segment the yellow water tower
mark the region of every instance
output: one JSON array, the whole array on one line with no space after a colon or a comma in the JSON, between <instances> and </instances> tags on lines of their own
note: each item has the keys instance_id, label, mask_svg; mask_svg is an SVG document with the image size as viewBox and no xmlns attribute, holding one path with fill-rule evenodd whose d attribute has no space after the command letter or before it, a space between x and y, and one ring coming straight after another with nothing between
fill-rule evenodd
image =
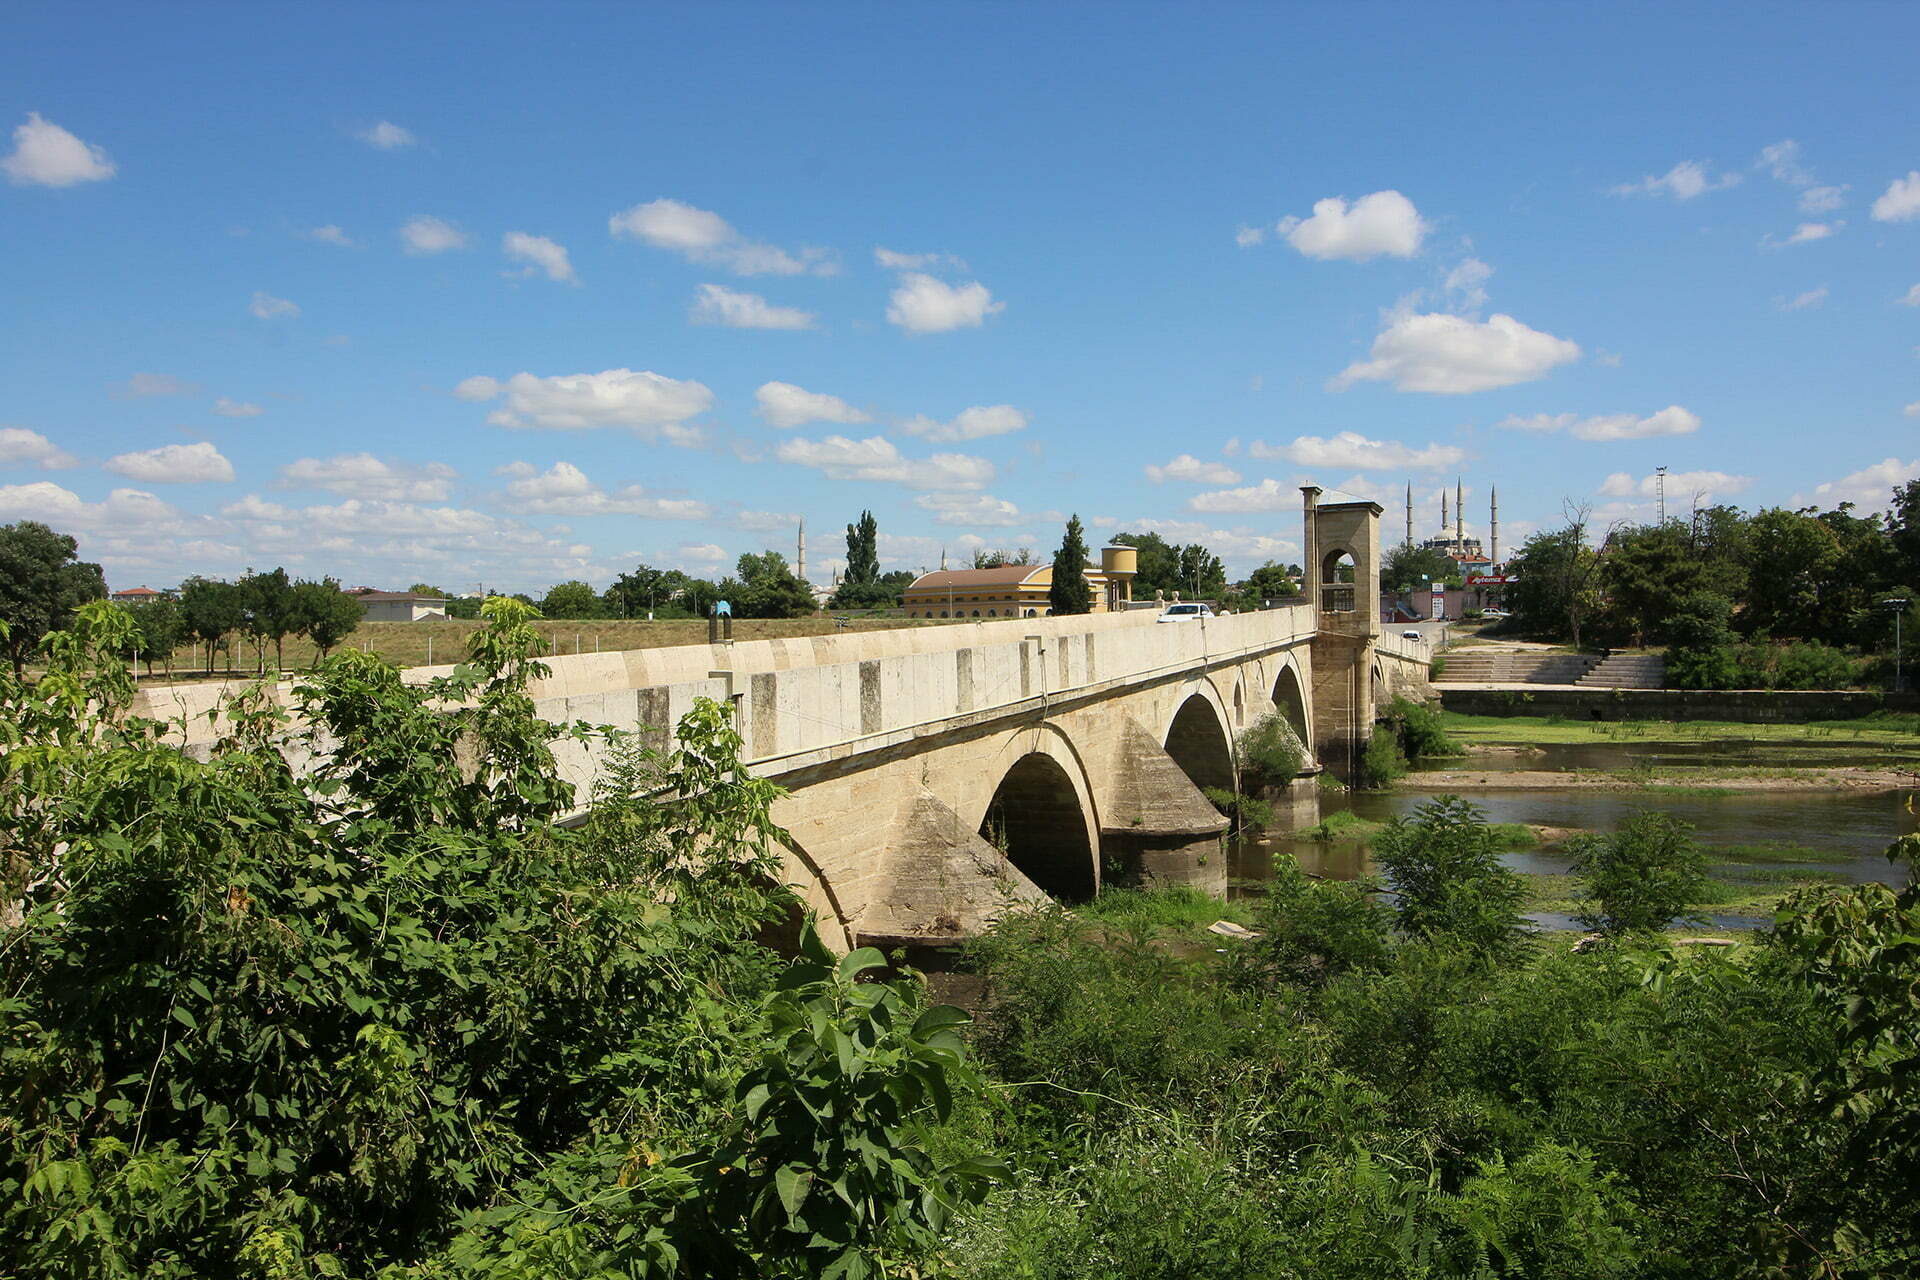
<instances>
[{"instance_id":1,"label":"yellow water tower","mask_svg":"<svg viewBox=\"0 0 1920 1280\"><path fill-rule=\"evenodd\" d=\"M1103 546L1101 553L1101 568L1105 586L1107 611L1116 612L1125 610L1131 600L1131 583L1138 571L1138 553L1135 547L1123 544Z\"/></svg>"}]
</instances>

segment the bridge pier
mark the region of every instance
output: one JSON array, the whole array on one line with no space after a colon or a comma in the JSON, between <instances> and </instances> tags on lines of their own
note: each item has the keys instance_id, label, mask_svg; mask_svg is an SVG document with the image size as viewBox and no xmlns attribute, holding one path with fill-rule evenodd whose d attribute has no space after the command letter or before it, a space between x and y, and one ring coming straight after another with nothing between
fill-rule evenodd
<instances>
[{"instance_id":1,"label":"bridge pier","mask_svg":"<svg viewBox=\"0 0 1920 1280\"><path fill-rule=\"evenodd\" d=\"M1119 887L1191 887L1224 897L1228 881L1224 837L1229 824L1174 759L1139 723L1128 716L1120 730L1105 777L1100 849L1105 883Z\"/></svg>"}]
</instances>

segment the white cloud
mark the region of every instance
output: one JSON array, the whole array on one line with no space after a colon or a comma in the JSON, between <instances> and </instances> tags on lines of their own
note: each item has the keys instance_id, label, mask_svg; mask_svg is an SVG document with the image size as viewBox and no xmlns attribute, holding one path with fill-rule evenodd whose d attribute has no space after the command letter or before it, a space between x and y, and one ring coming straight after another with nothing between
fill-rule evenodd
<instances>
[{"instance_id":1,"label":"white cloud","mask_svg":"<svg viewBox=\"0 0 1920 1280\"><path fill-rule=\"evenodd\" d=\"M1055 521L1062 518L1058 512L1024 513L1012 502L985 494L928 493L916 496L915 505L934 514L935 523L948 526L1008 528L1034 521Z\"/></svg>"},{"instance_id":2,"label":"white cloud","mask_svg":"<svg viewBox=\"0 0 1920 1280\"><path fill-rule=\"evenodd\" d=\"M140 372L133 374L126 382L115 387L112 393L119 398L189 395L196 394L201 390L198 384L183 380L172 375Z\"/></svg>"},{"instance_id":3,"label":"white cloud","mask_svg":"<svg viewBox=\"0 0 1920 1280\"><path fill-rule=\"evenodd\" d=\"M619 368L601 372L541 377L523 371L503 381L482 375L466 379L453 389L456 397L479 402L505 395L505 406L489 415L488 422L501 427L573 430L623 427L648 440L663 439L668 443L690 447L702 442L700 429L686 426L686 420L710 409L714 403L713 392L700 382L676 380L653 372Z\"/></svg>"},{"instance_id":4,"label":"white cloud","mask_svg":"<svg viewBox=\"0 0 1920 1280\"><path fill-rule=\"evenodd\" d=\"M772 426L782 429L790 429L814 422L854 424L870 421L869 415L836 396L808 391L794 384L778 381L770 381L760 386L755 394L759 415Z\"/></svg>"},{"instance_id":5,"label":"white cloud","mask_svg":"<svg viewBox=\"0 0 1920 1280\"><path fill-rule=\"evenodd\" d=\"M259 416L264 412L263 406L255 403L238 401L225 397L217 397L212 408L216 414L227 417L241 418Z\"/></svg>"},{"instance_id":6,"label":"white cloud","mask_svg":"<svg viewBox=\"0 0 1920 1280\"><path fill-rule=\"evenodd\" d=\"M1554 415L1511 416L1495 424L1498 428L1536 432L1567 431L1576 438L1588 441L1614 441L1684 435L1696 432L1701 424L1697 415L1679 405L1672 405L1644 417L1626 413L1585 417L1569 413Z\"/></svg>"},{"instance_id":7,"label":"white cloud","mask_svg":"<svg viewBox=\"0 0 1920 1280\"><path fill-rule=\"evenodd\" d=\"M154 449L117 455L104 464L107 470L147 483L200 483L233 481L235 474L230 462L210 442L166 445Z\"/></svg>"},{"instance_id":8,"label":"white cloud","mask_svg":"<svg viewBox=\"0 0 1920 1280\"><path fill-rule=\"evenodd\" d=\"M1259 440L1248 445L1249 456L1263 460L1284 460L1312 468L1341 468L1363 470L1427 470L1453 468L1465 460L1465 451L1455 446L1433 444L1418 448L1397 442L1372 440L1356 432L1346 431L1327 438L1303 435L1284 445L1271 446Z\"/></svg>"},{"instance_id":9,"label":"white cloud","mask_svg":"<svg viewBox=\"0 0 1920 1280\"><path fill-rule=\"evenodd\" d=\"M1714 470L1669 472L1664 479L1670 508L1697 494L1704 503L1715 497L1737 495L1752 486L1753 478ZM1657 473L1637 478L1626 472L1615 472L1606 477L1597 491L1603 496L1618 497L1654 497L1660 492L1660 478Z\"/></svg>"},{"instance_id":10,"label":"white cloud","mask_svg":"<svg viewBox=\"0 0 1920 1280\"><path fill-rule=\"evenodd\" d=\"M45 470L67 469L78 465L78 459L56 446L44 436L30 429L15 427L0 427L0 466L13 467L33 465Z\"/></svg>"},{"instance_id":11,"label":"white cloud","mask_svg":"<svg viewBox=\"0 0 1920 1280\"><path fill-rule=\"evenodd\" d=\"M1265 240L1265 231L1264 227L1242 225L1235 231L1235 244L1243 248L1257 246Z\"/></svg>"},{"instance_id":12,"label":"white cloud","mask_svg":"<svg viewBox=\"0 0 1920 1280\"><path fill-rule=\"evenodd\" d=\"M975 281L955 287L926 274L906 273L890 296L886 319L911 334L935 333L983 325L986 318L1004 309L1004 302L995 302L987 287Z\"/></svg>"},{"instance_id":13,"label":"white cloud","mask_svg":"<svg viewBox=\"0 0 1920 1280\"><path fill-rule=\"evenodd\" d=\"M1775 179L1789 185L1804 187L1812 184L1815 180L1813 176L1801 163L1800 147L1797 141L1789 139L1764 147L1755 167L1768 169Z\"/></svg>"},{"instance_id":14,"label":"white cloud","mask_svg":"<svg viewBox=\"0 0 1920 1280\"><path fill-rule=\"evenodd\" d=\"M1780 297L1774 301L1779 309L1788 311L1817 308L1829 297L1829 288L1823 285L1790 298Z\"/></svg>"},{"instance_id":15,"label":"white cloud","mask_svg":"<svg viewBox=\"0 0 1920 1280\"><path fill-rule=\"evenodd\" d=\"M308 239L341 247L352 247L354 242L339 225L328 224L313 228L304 233Z\"/></svg>"},{"instance_id":16,"label":"white cloud","mask_svg":"<svg viewBox=\"0 0 1920 1280\"><path fill-rule=\"evenodd\" d=\"M902 424L902 430L935 443L949 443L962 442L1010 433L1024 429L1030 423L1027 415L1012 405L970 406L945 423L923 416L918 416Z\"/></svg>"},{"instance_id":17,"label":"white cloud","mask_svg":"<svg viewBox=\"0 0 1920 1280\"><path fill-rule=\"evenodd\" d=\"M1814 505L1831 508L1842 502L1852 502L1867 511L1886 510L1891 506L1891 493L1911 480L1920 479L1920 458L1904 461L1891 456L1880 462L1836 480L1816 485L1811 494L1796 494L1792 501L1795 506Z\"/></svg>"},{"instance_id":18,"label":"white cloud","mask_svg":"<svg viewBox=\"0 0 1920 1280\"><path fill-rule=\"evenodd\" d=\"M418 465L383 460L365 452L323 458L301 458L280 468L278 487L294 489L317 489L352 497L386 501L442 501L449 497L456 470L445 463L434 462Z\"/></svg>"},{"instance_id":19,"label":"white cloud","mask_svg":"<svg viewBox=\"0 0 1920 1280\"><path fill-rule=\"evenodd\" d=\"M1835 224L1815 222L1801 223L1784 243L1789 245L1809 242L1827 238L1834 234L1842 224Z\"/></svg>"},{"instance_id":20,"label":"white cloud","mask_svg":"<svg viewBox=\"0 0 1920 1280\"><path fill-rule=\"evenodd\" d=\"M991 461L965 454L943 453L924 459L908 459L885 437L877 436L856 440L836 435L817 440L793 439L780 443L775 454L783 461L821 470L833 479L899 483L913 489L932 491L981 489L997 474Z\"/></svg>"},{"instance_id":21,"label":"white cloud","mask_svg":"<svg viewBox=\"0 0 1920 1280\"><path fill-rule=\"evenodd\" d=\"M1844 205L1846 192L1851 188L1846 185L1812 187L1802 192L1798 201L1800 212L1816 215L1835 211Z\"/></svg>"},{"instance_id":22,"label":"white cloud","mask_svg":"<svg viewBox=\"0 0 1920 1280\"><path fill-rule=\"evenodd\" d=\"M659 199L618 212L609 219L609 230L616 238L634 238L653 247L675 252L694 262L722 266L741 276L763 275L832 274L838 269L830 254L821 249L804 248L795 253L745 238L719 215L672 199Z\"/></svg>"},{"instance_id":23,"label":"white cloud","mask_svg":"<svg viewBox=\"0 0 1920 1280\"><path fill-rule=\"evenodd\" d=\"M86 143L71 133L34 112L13 131L14 150L0 162L12 184L64 187L111 178L117 170L105 150Z\"/></svg>"},{"instance_id":24,"label":"white cloud","mask_svg":"<svg viewBox=\"0 0 1920 1280\"><path fill-rule=\"evenodd\" d=\"M1920 283L1915 283L1899 301L1901 305L1920 307Z\"/></svg>"},{"instance_id":25,"label":"white cloud","mask_svg":"<svg viewBox=\"0 0 1920 1280\"><path fill-rule=\"evenodd\" d=\"M1302 499L1297 487L1284 486L1272 478L1266 478L1253 485L1198 494L1189 499L1188 506L1195 511L1226 513L1271 512L1300 510Z\"/></svg>"},{"instance_id":26,"label":"white cloud","mask_svg":"<svg viewBox=\"0 0 1920 1280\"><path fill-rule=\"evenodd\" d=\"M181 513L149 492L125 488L112 490L104 501L88 503L73 492L46 480L22 485L0 486L0 521L36 519L65 530L147 529L156 530L176 526Z\"/></svg>"},{"instance_id":27,"label":"white cloud","mask_svg":"<svg viewBox=\"0 0 1920 1280\"><path fill-rule=\"evenodd\" d=\"M1903 407L1903 412L1904 416L1913 417L1920 417L1920 401L1916 401L1908 404Z\"/></svg>"},{"instance_id":28,"label":"white cloud","mask_svg":"<svg viewBox=\"0 0 1920 1280\"><path fill-rule=\"evenodd\" d=\"M1451 270L1444 281L1443 289L1457 309L1474 312L1486 304L1489 297L1484 286L1493 273L1493 268L1477 258L1467 258Z\"/></svg>"},{"instance_id":29,"label":"white cloud","mask_svg":"<svg viewBox=\"0 0 1920 1280\"><path fill-rule=\"evenodd\" d=\"M578 284L567 249L548 238L512 230L504 235L502 244L503 252L511 259L529 264L521 273L527 276L542 271L550 281Z\"/></svg>"},{"instance_id":30,"label":"white cloud","mask_svg":"<svg viewBox=\"0 0 1920 1280\"><path fill-rule=\"evenodd\" d=\"M1364 380L1390 381L1401 391L1455 394L1499 388L1544 377L1552 368L1578 359L1582 351L1577 344L1531 328L1507 315L1497 313L1484 323L1456 315L1403 313L1393 317L1373 342L1370 360L1353 364L1331 381L1331 389L1340 390Z\"/></svg>"},{"instance_id":31,"label":"white cloud","mask_svg":"<svg viewBox=\"0 0 1920 1280\"><path fill-rule=\"evenodd\" d=\"M416 136L408 129L388 121L383 120L356 134L359 139L379 149L386 150L402 149L417 144Z\"/></svg>"},{"instance_id":32,"label":"white cloud","mask_svg":"<svg viewBox=\"0 0 1920 1280\"><path fill-rule=\"evenodd\" d=\"M1657 195L1664 194L1681 201L1691 200L1705 193L1730 187L1740 183L1740 174L1724 172L1717 181L1710 177L1704 165L1694 161L1681 161L1664 175L1646 177L1639 182L1619 185L1611 189L1612 194L1622 196L1640 194Z\"/></svg>"},{"instance_id":33,"label":"white cloud","mask_svg":"<svg viewBox=\"0 0 1920 1280\"><path fill-rule=\"evenodd\" d=\"M276 297L263 291L254 291L248 309L253 316L262 320L297 317L302 311L298 305L286 299Z\"/></svg>"},{"instance_id":34,"label":"white cloud","mask_svg":"<svg viewBox=\"0 0 1920 1280\"><path fill-rule=\"evenodd\" d=\"M1872 217L1879 221L1908 221L1920 216L1920 170L1910 172L1904 179L1896 179L1891 182L1886 192L1875 201L1871 208Z\"/></svg>"},{"instance_id":35,"label":"white cloud","mask_svg":"<svg viewBox=\"0 0 1920 1280\"><path fill-rule=\"evenodd\" d=\"M738 328L789 330L812 329L816 318L814 314L801 309L770 304L764 297L714 284L702 284L689 316L695 324L714 324Z\"/></svg>"},{"instance_id":36,"label":"white cloud","mask_svg":"<svg viewBox=\"0 0 1920 1280\"><path fill-rule=\"evenodd\" d=\"M507 493L515 510L540 514L589 515L619 514L658 519L706 519L712 514L706 503L694 500L664 499L650 495L639 485L628 486L611 494L592 482L576 465L560 460L544 473L534 472L508 484Z\"/></svg>"},{"instance_id":37,"label":"white cloud","mask_svg":"<svg viewBox=\"0 0 1920 1280\"><path fill-rule=\"evenodd\" d=\"M1184 452L1163 465L1149 464L1143 469L1148 479L1156 484L1171 480L1208 484L1225 485L1236 484L1240 479L1240 473L1222 463L1206 462Z\"/></svg>"},{"instance_id":38,"label":"white cloud","mask_svg":"<svg viewBox=\"0 0 1920 1280\"><path fill-rule=\"evenodd\" d=\"M471 238L454 224L430 215L417 215L401 227L399 233L405 252L413 256L430 255L468 247Z\"/></svg>"},{"instance_id":39,"label":"white cloud","mask_svg":"<svg viewBox=\"0 0 1920 1280\"><path fill-rule=\"evenodd\" d=\"M730 523L735 527L745 531L764 533L791 530L795 530L801 517L798 513L751 510L742 510L731 516Z\"/></svg>"},{"instance_id":40,"label":"white cloud","mask_svg":"<svg viewBox=\"0 0 1920 1280\"><path fill-rule=\"evenodd\" d=\"M717 544L707 543L703 544L683 544L675 549L681 563L696 573L710 571L729 558L728 553Z\"/></svg>"},{"instance_id":41,"label":"white cloud","mask_svg":"<svg viewBox=\"0 0 1920 1280\"><path fill-rule=\"evenodd\" d=\"M1411 201L1396 190L1383 190L1358 198L1350 207L1342 197L1332 197L1315 202L1310 218L1287 217L1276 224L1276 232L1303 255L1320 260L1341 259L1363 262L1381 255L1409 258L1417 254L1428 228Z\"/></svg>"},{"instance_id":42,"label":"white cloud","mask_svg":"<svg viewBox=\"0 0 1920 1280\"><path fill-rule=\"evenodd\" d=\"M946 267L961 271L967 270L966 262L954 255L941 252L917 254L896 252L877 245L873 251L876 264L883 268L899 271L912 271Z\"/></svg>"}]
</instances>

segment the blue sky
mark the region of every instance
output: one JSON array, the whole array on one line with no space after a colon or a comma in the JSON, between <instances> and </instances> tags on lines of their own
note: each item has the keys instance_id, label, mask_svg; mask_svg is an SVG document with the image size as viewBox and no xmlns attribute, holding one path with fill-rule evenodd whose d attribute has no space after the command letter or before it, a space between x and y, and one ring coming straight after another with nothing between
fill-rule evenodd
<instances>
[{"instance_id":1,"label":"blue sky","mask_svg":"<svg viewBox=\"0 0 1920 1280\"><path fill-rule=\"evenodd\" d=\"M875 510L886 566L916 568L984 546L1052 548L1069 511L1099 540L1129 527L1210 542L1237 572L1296 555L1300 482L1377 496L1397 532L1408 482L1422 534L1438 526L1437 492L1464 476L1470 531L1484 533L1487 488L1498 485L1505 545L1583 502L1601 523L1650 516L1654 468L1669 467L1668 503L1876 503L1920 469L1920 11L1901 6L1707 7L1340 6L424 5L12 5L0 55L0 520L39 518L74 533L116 586L272 566L378 585L537 587L650 562L714 574L743 550L791 549L793 521L807 519L813 575L824 582L848 519Z\"/></svg>"}]
</instances>

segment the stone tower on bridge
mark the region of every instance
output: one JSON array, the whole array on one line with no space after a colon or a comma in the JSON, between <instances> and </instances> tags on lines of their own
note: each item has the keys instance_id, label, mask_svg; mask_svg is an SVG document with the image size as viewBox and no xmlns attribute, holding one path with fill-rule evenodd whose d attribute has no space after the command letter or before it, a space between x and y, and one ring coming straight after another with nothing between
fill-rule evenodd
<instances>
[{"instance_id":1,"label":"stone tower on bridge","mask_svg":"<svg viewBox=\"0 0 1920 1280\"><path fill-rule=\"evenodd\" d=\"M1312 644L1315 749L1323 761L1345 760L1348 774L1372 731L1378 674L1375 648L1379 637L1380 521L1384 508L1370 500L1310 485L1303 486L1305 595L1314 610L1317 632Z\"/></svg>"}]
</instances>

